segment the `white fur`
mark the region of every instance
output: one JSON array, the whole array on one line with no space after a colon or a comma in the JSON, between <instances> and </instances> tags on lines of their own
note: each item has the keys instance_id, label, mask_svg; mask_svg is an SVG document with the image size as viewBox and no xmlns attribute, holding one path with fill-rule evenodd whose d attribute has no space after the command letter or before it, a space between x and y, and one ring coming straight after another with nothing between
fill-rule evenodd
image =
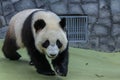
<instances>
[{"instance_id":1,"label":"white fur","mask_svg":"<svg viewBox=\"0 0 120 80\"><path fill-rule=\"evenodd\" d=\"M38 33L36 34L35 30L33 26L33 24L32 25L35 42L36 47L39 51L43 52L44 49L43 48L41 45L44 41L48 39L50 41L50 45L55 45L56 43L57 38L59 41L60 39L60 41L63 45L61 49L60 50L61 53L66 47L67 45L68 40L67 42L66 34L61 28L59 24L60 20L60 18L55 14L49 11L39 11L41 12L36 12L33 17L33 22L32 23L34 23L34 21L38 20L39 19L43 19L44 20L46 24L45 28Z\"/></svg>"},{"instance_id":2,"label":"white fur","mask_svg":"<svg viewBox=\"0 0 120 80\"><path fill-rule=\"evenodd\" d=\"M58 49L57 45L52 45L48 46L48 48L46 49L46 53L48 56L49 57L54 59L58 54L59 53L59 49ZM51 56L51 55L55 55L56 56Z\"/></svg>"},{"instance_id":3,"label":"white fur","mask_svg":"<svg viewBox=\"0 0 120 80\"><path fill-rule=\"evenodd\" d=\"M24 45L21 38L21 31L23 27L23 24L28 16L33 12L37 10L42 10L37 12L33 15L32 20L32 26L33 36L35 40L35 45L37 49L41 52L45 51L45 53L46 51L49 56L50 53L57 54L58 54L59 51L61 52L65 49L66 49L67 43L68 42L66 37L66 33L62 30L59 24L60 20L60 18L55 14L49 11L45 11L40 9L28 9L30 10L25 10L20 12L13 17L10 22L11 27L12 25L11 30L16 34L12 36L15 36L17 45L20 47L24 47ZM39 20L37 19L42 19L44 20L46 24L45 28L40 31L36 33L34 28L33 25L36 20ZM46 39L47 41L47 38L50 42L50 46L48 47L48 49L43 48L41 45ZM56 46L52 47L54 46L51 46L52 45L56 45L56 41L59 40L61 41L59 42L61 42L63 46L62 47L60 50L58 50L58 47Z\"/></svg>"},{"instance_id":4,"label":"white fur","mask_svg":"<svg viewBox=\"0 0 120 80\"><path fill-rule=\"evenodd\" d=\"M13 32L14 32L12 36L14 36L16 38L16 42L19 47L24 47L23 43L22 42L21 35L21 31L23 27L23 24L26 18L33 12L37 10L40 10L38 9L27 9L29 10L24 10L18 13L14 16L12 18L10 21L9 26L10 24L10 29L14 31L10 31ZM15 34L14 35L14 33L15 33Z\"/></svg>"},{"instance_id":5,"label":"white fur","mask_svg":"<svg viewBox=\"0 0 120 80\"><path fill-rule=\"evenodd\" d=\"M67 45L67 39L65 34L61 29L59 30L51 30L53 29L49 30L51 29L47 30L46 29L48 28L46 28L39 33L41 34L37 34L36 39L35 37L36 41L35 44L36 42L36 46L38 49L39 50L42 52L43 51L42 48L41 43L43 43L47 38L49 40L51 45L55 45L56 43L56 41L58 38L63 45L61 49L60 50L61 53L66 47Z\"/></svg>"}]
</instances>

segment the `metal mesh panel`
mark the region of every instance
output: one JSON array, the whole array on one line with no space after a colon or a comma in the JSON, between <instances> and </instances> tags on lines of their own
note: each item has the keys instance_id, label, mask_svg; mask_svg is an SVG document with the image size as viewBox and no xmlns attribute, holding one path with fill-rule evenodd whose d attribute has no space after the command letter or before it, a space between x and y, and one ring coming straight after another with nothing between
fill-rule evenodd
<instances>
[{"instance_id":1,"label":"metal mesh panel","mask_svg":"<svg viewBox=\"0 0 120 80\"><path fill-rule=\"evenodd\" d=\"M68 16L64 15L66 16L63 15L59 17L64 18L62 17L66 18L66 28L68 35L69 43L80 43L87 42L88 34L88 30L87 26L88 22L88 17L86 16L80 16L70 15Z\"/></svg>"}]
</instances>

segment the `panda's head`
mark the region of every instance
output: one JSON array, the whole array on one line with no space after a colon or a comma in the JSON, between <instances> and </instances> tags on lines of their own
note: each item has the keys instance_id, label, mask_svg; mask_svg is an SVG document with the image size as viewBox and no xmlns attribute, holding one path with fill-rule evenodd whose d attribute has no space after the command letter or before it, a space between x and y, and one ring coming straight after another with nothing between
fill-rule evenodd
<instances>
[{"instance_id":1,"label":"panda's head","mask_svg":"<svg viewBox=\"0 0 120 80\"><path fill-rule=\"evenodd\" d=\"M65 22L65 18L61 19L55 14L49 11L38 11L40 12L36 12L33 17L32 22L32 28L34 37L35 43L36 48L42 53L43 53L49 57L49 58L53 59L57 57L58 55L59 54L66 49L68 41L66 35L65 30L64 32Z\"/></svg>"}]
</instances>

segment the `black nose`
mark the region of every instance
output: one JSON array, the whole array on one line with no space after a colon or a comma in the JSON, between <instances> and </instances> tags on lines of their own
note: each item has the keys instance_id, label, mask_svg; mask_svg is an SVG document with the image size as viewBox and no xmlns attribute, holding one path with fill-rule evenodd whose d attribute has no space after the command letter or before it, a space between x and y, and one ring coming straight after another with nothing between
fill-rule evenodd
<instances>
[{"instance_id":1,"label":"black nose","mask_svg":"<svg viewBox=\"0 0 120 80\"><path fill-rule=\"evenodd\" d=\"M56 54L50 54L51 58L52 57L56 56Z\"/></svg>"}]
</instances>

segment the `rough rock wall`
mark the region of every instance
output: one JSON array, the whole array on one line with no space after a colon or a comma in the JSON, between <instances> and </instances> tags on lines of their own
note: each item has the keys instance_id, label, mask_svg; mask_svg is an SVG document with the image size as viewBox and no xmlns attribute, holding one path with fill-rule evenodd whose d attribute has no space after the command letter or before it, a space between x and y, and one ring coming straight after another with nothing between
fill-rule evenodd
<instances>
[{"instance_id":1,"label":"rough rock wall","mask_svg":"<svg viewBox=\"0 0 120 80\"><path fill-rule=\"evenodd\" d=\"M84 48L88 48L97 50L108 51L110 52L115 51L119 51L120 49L120 0L0 0L1 1L0 4L0 38L3 38L4 36L4 32L6 31L6 27L11 17L12 16L18 12L24 9L35 8L44 8L50 10L59 14L88 14L89 20L89 25L88 23L89 31L89 38L88 43L79 45Z\"/></svg>"}]
</instances>

